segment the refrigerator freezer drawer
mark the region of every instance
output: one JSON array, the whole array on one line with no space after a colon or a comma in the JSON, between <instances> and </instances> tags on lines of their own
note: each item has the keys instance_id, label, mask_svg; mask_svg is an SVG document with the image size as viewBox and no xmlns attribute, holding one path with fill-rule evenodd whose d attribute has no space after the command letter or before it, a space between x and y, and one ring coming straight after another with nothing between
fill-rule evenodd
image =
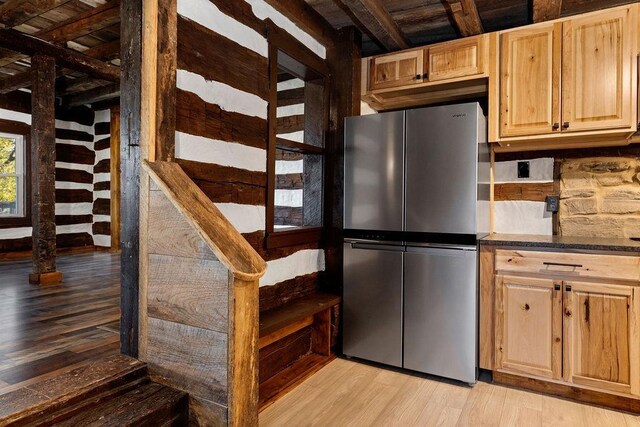
<instances>
[{"instance_id":1,"label":"refrigerator freezer drawer","mask_svg":"<svg viewBox=\"0 0 640 427\"><path fill-rule=\"evenodd\" d=\"M424 248L414 248L408 247L405 255L404 318L404 368L471 383L476 381L477 284L476 280L477 262L477 251L471 250Z\"/></svg>"},{"instance_id":2,"label":"refrigerator freezer drawer","mask_svg":"<svg viewBox=\"0 0 640 427\"><path fill-rule=\"evenodd\" d=\"M398 367L402 367L402 297L403 247L382 246L377 248L373 245L360 246L355 244L345 243L344 248L344 289L343 300L344 332L343 351L347 355Z\"/></svg>"}]
</instances>

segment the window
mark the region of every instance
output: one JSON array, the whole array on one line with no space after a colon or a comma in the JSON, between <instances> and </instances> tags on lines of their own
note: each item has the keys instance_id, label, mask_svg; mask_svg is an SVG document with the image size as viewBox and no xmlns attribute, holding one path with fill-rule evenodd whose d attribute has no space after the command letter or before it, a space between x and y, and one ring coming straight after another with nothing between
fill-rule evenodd
<instances>
[{"instance_id":1,"label":"window","mask_svg":"<svg viewBox=\"0 0 640 427\"><path fill-rule=\"evenodd\" d=\"M5 133L0 133L0 218L23 218L27 215L25 207L27 196L26 173L27 165L26 144L24 136Z\"/></svg>"},{"instance_id":2,"label":"window","mask_svg":"<svg viewBox=\"0 0 640 427\"><path fill-rule=\"evenodd\" d=\"M270 58L270 79L271 101L269 105L269 147L267 206L267 247L271 248L305 243L320 240L324 223L325 141L328 125L329 110L328 106L327 73L315 69L325 66L322 62L307 57L298 49L296 57L271 39Z\"/></svg>"}]
</instances>

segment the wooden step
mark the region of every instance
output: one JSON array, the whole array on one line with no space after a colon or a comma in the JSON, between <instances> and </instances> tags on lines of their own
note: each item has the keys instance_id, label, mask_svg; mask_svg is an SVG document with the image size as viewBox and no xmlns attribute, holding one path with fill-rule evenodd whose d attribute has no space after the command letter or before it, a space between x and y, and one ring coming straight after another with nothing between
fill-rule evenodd
<instances>
[{"instance_id":1,"label":"wooden step","mask_svg":"<svg viewBox=\"0 0 640 427\"><path fill-rule=\"evenodd\" d=\"M0 425L22 426L79 425L125 426L130 425L165 425L169 426L188 425L188 403L186 394L162 385L152 383L148 377L146 365L134 359L119 354L90 362L53 377L34 384L28 385L0 396Z\"/></svg>"}]
</instances>

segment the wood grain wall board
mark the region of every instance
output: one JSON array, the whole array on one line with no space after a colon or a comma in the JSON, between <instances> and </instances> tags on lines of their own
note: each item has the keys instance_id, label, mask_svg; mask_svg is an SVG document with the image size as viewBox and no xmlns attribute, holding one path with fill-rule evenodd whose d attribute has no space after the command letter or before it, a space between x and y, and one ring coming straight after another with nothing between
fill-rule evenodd
<instances>
[{"instance_id":1,"label":"wood grain wall board","mask_svg":"<svg viewBox=\"0 0 640 427\"><path fill-rule=\"evenodd\" d=\"M301 227L304 225L304 216L303 207L280 206L276 205L274 208L274 225L292 226L290 225Z\"/></svg>"},{"instance_id":2,"label":"wood grain wall board","mask_svg":"<svg viewBox=\"0 0 640 427\"><path fill-rule=\"evenodd\" d=\"M91 223L93 219L93 215L56 215L56 225L63 225L80 224L87 223L87 224Z\"/></svg>"},{"instance_id":3,"label":"wood grain wall board","mask_svg":"<svg viewBox=\"0 0 640 427\"><path fill-rule=\"evenodd\" d=\"M101 159L98 163L94 165L94 169L93 170L94 174L101 173L109 173L111 169L111 163L109 158L105 159Z\"/></svg>"},{"instance_id":4,"label":"wood grain wall board","mask_svg":"<svg viewBox=\"0 0 640 427\"><path fill-rule=\"evenodd\" d=\"M276 189L303 189L304 185L302 173L295 173L291 174L277 174L275 178L276 178Z\"/></svg>"},{"instance_id":5,"label":"wood grain wall board","mask_svg":"<svg viewBox=\"0 0 640 427\"><path fill-rule=\"evenodd\" d=\"M94 201L93 209L92 211L94 215L110 215L110 200L108 199L99 198Z\"/></svg>"},{"instance_id":6,"label":"wood grain wall board","mask_svg":"<svg viewBox=\"0 0 640 427\"><path fill-rule=\"evenodd\" d=\"M95 161L95 152L84 146L61 143L57 143L55 149L56 161L63 162L81 164L94 166Z\"/></svg>"},{"instance_id":7,"label":"wood grain wall board","mask_svg":"<svg viewBox=\"0 0 640 427\"><path fill-rule=\"evenodd\" d=\"M147 305L148 315L154 318L222 333L228 333L228 303L229 297L227 268L217 260L209 260L150 254L149 258L148 301Z\"/></svg>"},{"instance_id":8,"label":"wood grain wall board","mask_svg":"<svg viewBox=\"0 0 640 427\"><path fill-rule=\"evenodd\" d=\"M94 131L96 136L105 135L110 135L110 130L111 132L110 126L111 126L110 122L99 122L94 125Z\"/></svg>"},{"instance_id":9,"label":"wood grain wall board","mask_svg":"<svg viewBox=\"0 0 640 427\"><path fill-rule=\"evenodd\" d=\"M55 191L56 203L89 203L93 202L93 194L91 191L83 189L56 189Z\"/></svg>"},{"instance_id":10,"label":"wood grain wall board","mask_svg":"<svg viewBox=\"0 0 640 427\"><path fill-rule=\"evenodd\" d=\"M82 131L72 129L56 128L55 134L57 139L72 140L76 141L93 142L94 136L90 133Z\"/></svg>"},{"instance_id":11,"label":"wood grain wall board","mask_svg":"<svg viewBox=\"0 0 640 427\"><path fill-rule=\"evenodd\" d=\"M84 183L89 184L93 183L93 175L90 173L83 170L79 170L62 168L56 168L55 173L55 178L57 182L67 182Z\"/></svg>"},{"instance_id":12,"label":"wood grain wall board","mask_svg":"<svg viewBox=\"0 0 640 427\"><path fill-rule=\"evenodd\" d=\"M495 184L494 189L494 201L529 201L544 202L547 196L554 194L554 185L553 181L548 183L503 183Z\"/></svg>"},{"instance_id":13,"label":"wood grain wall board","mask_svg":"<svg viewBox=\"0 0 640 427\"><path fill-rule=\"evenodd\" d=\"M107 235L107 236L111 234L111 223L109 222L104 221L102 222L97 222L93 223L92 227L92 231L94 235Z\"/></svg>"},{"instance_id":14,"label":"wood grain wall board","mask_svg":"<svg viewBox=\"0 0 640 427\"><path fill-rule=\"evenodd\" d=\"M304 88L297 88L291 89L278 91L278 101L277 106L280 107L300 104L304 104Z\"/></svg>"},{"instance_id":15,"label":"wood grain wall board","mask_svg":"<svg viewBox=\"0 0 640 427\"><path fill-rule=\"evenodd\" d=\"M235 183L202 181L194 180L195 184L215 203L233 203L257 206L264 206L266 199L266 190L264 187Z\"/></svg>"},{"instance_id":16,"label":"wood grain wall board","mask_svg":"<svg viewBox=\"0 0 640 427\"><path fill-rule=\"evenodd\" d=\"M276 130L277 134L282 134L296 132L305 130L305 115L296 115L294 116L278 117L277 121Z\"/></svg>"},{"instance_id":17,"label":"wood grain wall board","mask_svg":"<svg viewBox=\"0 0 640 427\"><path fill-rule=\"evenodd\" d=\"M302 160L303 158L303 153L281 150L276 150L275 160L291 161Z\"/></svg>"},{"instance_id":18,"label":"wood grain wall board","mask_svg":"<svg viewBox=\"0 0 640 427\"><path fill-rule=\"evenodd\" d=\"M262 383L272 377L292 364L300 358L310 353L311 349L311 343L312 327L308 326L290 335L267 346L260 350L259 361L259 383Z\"/></svg>"},{"instance_id":19,"label":"wood grain wall board","mask_svg":"<svg viewBox=\"0 0 640 427\"><path fill-rule=\"evenodd\" d=\"M264 21L257 18L254 13L251 5L245 2L230 2L226 0L210 0L219 10L228 16L232 17L235 20L249 27L265 37L266 39L267 32L267 28Z\"/></svg>"},{"instance_id":20,"label":"wood grain wall board","mask_svg":"<svg viewBox=\"0 0 640 427\"><path fill-rule=\"evenodd\" d=\"M9 239L4 239L0 240L0 252L11 252L30 251L32 248L32 237L23 237L25 238Z\"/></svg>"},{"instance_id":21,"label":"wood grain wall board","mask_svg":"<svg viewBox=\"0 0 640 427\"><path fill-rule=\"evenodd\" d=\"M169 255L207 260L216 260L217 258L194 229L180 214L170 201L159 191L150 191L150 199L149 203L151 215L148 231L148 250L150 254Z\"/></svg>"},{"instance_id":22,"label":"wood grain wall board","mask_svg":"<svg viewBox=\"0 0 640 427\"><path fill-rule=\"evenodd\" d=\"M214 80L268 100L268 92L267 59L252 51L188 19L178 16L178 68L196 73L208 80ZM201 41L207 39L207 44Z\"/></svg>"},{"instance_id":23,"label":"wood grain wall board","mask_svg":"<svg viewBox=\"0 0 640 427\"><path fill-rule=\"evenodd\" d=\"M302 297L310 295L319 289L322 273L317 272L293 278L270 286L260 287L260 312L283 306L288 302Z\"/></svg>"},{"instance_id":24,"label":"wood grain wall board","mask_svg":"<svg viewBox=\"0 0 640 427\"><path fill-rule=\"evenodd\" d=\"M108 137L99 140L95 142L94 147L94 151L99 151L110 148L110 137Z\"/></svg>"},{"instance_id":25,"label":"wood grain wall board","mask_svg":"<svg viewBox=\"0 0 640 427\"><path fill-rule=\"evenodd\" d=\"M60 248L76 248L93 246L93 240L92 236L88 233L70 233L66 234L58 234L56 237L56 246Z\"/></svg>"},{"instance_id":26,"label":"wood grain wall board","mask_svg":"<svg viewBox=\"0 0 640 427\"><path fill-rule=\"evenodd\" d=\"M188 390L190 395L203 398L222 405L227 405L227 334L163 320L148 316L148 364L151 378L160 382L166 382L166 378L170 378L173 386L182 390Z\"/></svg>"},{"instance_id":27,"label":"wood grain wall board","mask_svg":"<svg viewBox=\"0 0 640 427\"><path fill-rule=\"evenodd\" d=\"M176 94L176 130L194 135L230 142L240 143L251 147L266 148L265 136L267 131L267 121L260 118L223 110L218 105L207 103L194 93L177 89Z\"/></svg>"},{"instance_id":28,"label":"wood grain wall board","mask_svg":"<svg viewBox=\"0 0 640 427\"><path fill-rule=\"evenodd\" d=\"M157 52L156 107L156 127L155 134L157 159L172 161L175 157L176 102L176 94L177 42L177 0L163 0L158 2L158 29Z\"/></svg>"},{"instance_id":29,"label":"wood grain wall board","mask_svg":"<svg viewBox=\"0 0 640 427\"><path fill-rule=\"evenodd\" d=\"M102 181L104 182L95 183L94 186L94 191L110 191L111 187L111 182L109 181Z\"/></svg>"},{"instance_id":30,"label":"wood grain wall board","mask_svg":"<svg viewBox=\"0 0 640 427\"><path fill-rule=\"evenodd\" d=\"M264 187L266 188L266 172L252 171L231 167L180 159L175 160L183 169L191 179L198 181L237 183Z\"/></svg>"},{"instance_id":31,"label":"wood grain wall board","mask_svg":"<svg viewBox=\"0 0 640 427\"><path fill-rule=\"evenodd\" d=\"M213 425L225 426L229 425L228 412L228 407L208 400L206 399L189 395L189 425L205 425L207 419Z\"/></svg>"}]
</instances>

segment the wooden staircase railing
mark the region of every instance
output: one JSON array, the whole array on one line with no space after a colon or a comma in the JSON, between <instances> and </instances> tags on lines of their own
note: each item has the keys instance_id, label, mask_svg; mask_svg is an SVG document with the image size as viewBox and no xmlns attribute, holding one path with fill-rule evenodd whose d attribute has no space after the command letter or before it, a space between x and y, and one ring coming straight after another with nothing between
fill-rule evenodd
<instances>
[{"instance_id":1,"label":"wooden staircase railing","mask_svg":"<svg viewBox=\"0 0 640 427\"><path fill-rule=\"evenodd\" d=\"M266 263L209 199L175 162L145 162L142 166L150 178L148 197L146 217L140 216L147 226L140 239L146 239L146 244L141 244L140 326L140 358L147 363L152 379L189 393L190 417L195 424L249 426L258 424L258 281L266 269Z\"/></svg>"}]
</instances>

